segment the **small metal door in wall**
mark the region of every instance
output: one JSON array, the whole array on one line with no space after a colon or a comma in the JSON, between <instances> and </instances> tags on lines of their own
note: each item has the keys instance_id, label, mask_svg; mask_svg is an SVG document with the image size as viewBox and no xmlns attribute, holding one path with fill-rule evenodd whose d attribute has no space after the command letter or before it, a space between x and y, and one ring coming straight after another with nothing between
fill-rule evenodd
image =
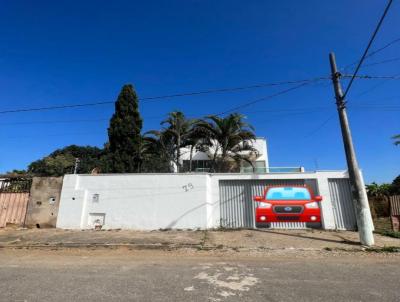
<instances>
[{"instance_id":1,"label":"small metal door in wall","mask_svg":"<svg viewBox=\"0 0 400 302\"><path fill-rule=\"evenodd\" d=\"M268 185L281 185L285 186L296 185L302 185L306 184L310 186L317 195L316 180L297 179L287 180L220 180L219 184L220 190L220 207L221 227L228 228L255 228L255 221L254 217L256 204L253 200L253 196L257 196L262 195L264 188ZM281 223L275 223L270 227L277 228L293 228L297 229L306 228L305 223L293 222L283 222Z\"/></svg>"},{"instance_id":2,"label":"small metal door in wall","mask_svg":"<svg viewBox=\"0 0 400 302\"><path fill-rule=\"evenodd\" d=\"M350 183L348 179L329 179L328 181L331 200L332 202L333 211L336 227L336 229L341 230L357 230L357 223L354 205L353 202Z\"/></svg>"}]
</instances>

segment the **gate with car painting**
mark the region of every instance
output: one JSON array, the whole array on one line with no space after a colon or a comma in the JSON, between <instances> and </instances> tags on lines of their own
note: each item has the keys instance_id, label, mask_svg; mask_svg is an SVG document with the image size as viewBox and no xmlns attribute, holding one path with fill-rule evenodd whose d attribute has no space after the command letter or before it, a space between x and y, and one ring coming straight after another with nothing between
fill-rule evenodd
<instances>
[{"instance_id":1,"label":"gate with car painting","mask_svg":"<svg viewBox=\"0 0 400 302\"><path fill-rule=\"evenodd\" d=\"M31 178L19 177L9 178L0 179L0 228L4 228L8 225L22 226L24 224L27 208L32 180Z\"/></svg>"},{"instance_id":2,"label":"gate with car painting","mask_svg":"<svg viewBox=\"0 0 400 302\"><path fill-rule=\"evenodd\" d=\"M256 204L253 200L253 196L261 196L266 186L297 186L308 185L317 195L318 192L316 180L312 179L284 179L280 180L220 180L219 184L220 192L220 207L221 227L226 228L255 228L255 212ZM302 229L306 228L306 223L300 222L279 222L270 224L272 228L296 229Z\"/></svg>"}]
</instances>

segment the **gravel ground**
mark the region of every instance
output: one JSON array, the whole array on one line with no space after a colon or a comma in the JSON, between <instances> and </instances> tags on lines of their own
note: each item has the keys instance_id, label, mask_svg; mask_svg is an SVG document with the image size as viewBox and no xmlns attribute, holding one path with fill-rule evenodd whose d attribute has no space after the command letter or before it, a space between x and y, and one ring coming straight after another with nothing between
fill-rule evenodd
<instances>
[{"instance_id":1,"label":"gravel ground","mask_svg":"<svg viewBox=\"0 0 400 302\"><path fill-rule=\"evenodd\" d=\"M358 232L341 232L310 230L250 230L208 231L180 231L176 230L164 231L150 231L146 232L121 230L107 231L95 231L91 230L85 231L50 229L0 229L0 247L45 246L78 246L125 245L138 248L179 248L253 250L289 249L320 250L328 249L357 250L362 249L358 241ZM400 247L400 239L382 236L375 234L376 247Z\"/></svg>"}]
</instances>

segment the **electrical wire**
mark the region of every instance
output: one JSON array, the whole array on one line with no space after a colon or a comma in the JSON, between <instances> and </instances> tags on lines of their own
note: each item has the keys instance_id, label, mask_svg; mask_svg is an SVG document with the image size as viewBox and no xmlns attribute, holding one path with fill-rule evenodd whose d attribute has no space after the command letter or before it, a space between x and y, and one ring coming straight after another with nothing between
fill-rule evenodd
<instances>
[{"instance_id":1,"label":"electrical wire","mask_svg":"<svg viewBox=\"0 0 400 302\"><path fill-rule=\"evenodd\" d=\"M303 80L285 81L267 83L263 83L254 85L229 88L212 89L194 92L182 93L167 95L156 96L150 97L138 98L138 100L143 101L151 101L172 98L200 95L205 94L220 93L233 92L242 90L269 87L302 83L308 83L311 79L301 79ZM101 102L86 103L74 104L69 104L63 105L42 107L32 108L26 108L6 110L0 111L0 114L17 113L37 111L57 110L60 109L76 108L94 106L110 104L114 104L116 101L105 101ZM320 77L319 79L324 79L328 80L328 77Z\"/></svg>"},{"instance_id":2,"label":"electrical wire","mask_svg":"<svg viewBox=\"0 0 400 302\"><path fill-rule=\"evenodd\" d=\"M286 89L265 97L259 98L243 104L237 106L216 114L212 114L212 115L219 116L232 112L236 111L242 108L244 108L255 104L260 102L269 100L297 89L301 88L304 86L310 84L308 83L303 83L287 89Z\"/></svg>"},{"instance_id":3,"label":"electrical wire","mask_svg":"<svg viewBox=\"0 0 400 302\"><path fill-rule=\"evenodd\" d=\"M366 59L371 57L378 53L395 44L400 42L400 38L396 38L398 39L393 40L382 47L375 50L369 53L365 58ZM345 71L349 68L353 66L359 62L358 60L351 63L342 68L341 70ZM366 66L365 64L364 66Z\"/></svg>"},{"instance_id":4,"label":"electrical wire","mask_svg":"<svg viewBox=\"0 0 400 302\"><path fill-rule=\"evenodd\" d=\"M389 80L391 79L396 80L400 79L400 76L396 75L390 76L379 76L363 75L359 75L355 76L355 78L364 79L384 79Z\"/></svg>"},{"instance_id":5,"label":"electrical wire","mask_svg":"<svg viewBox=\"0 0 400 302\"><path fill-rule=\"evenodd\" d=\"M389 63L393 62L400 61L400 57L395 57L397 58L388 59L376 62L375 62L368 64L364 65L363 68L373 66Z\"/></svg>"},{"instance_id":6,"label":"electrical wire","mask_svg":"<svg viewBox=\"0 0 400 302\"><path fill-rule=\"evenodd\" d=\"M312 131L303 137L304 138L308 138L312 136L317 133L317 132L328 124L336 115L337 114L333 114L331 115L325 120L316 128Z\"/></svg>"},{"instance_id":7,"label":"electrical wire","mask_svg":"<svg viewBox=\"0 0 400 302\"><path fill-rule=\"evenodd\" d=\"M242 111L243 114L248 115L267 113L271 113L276 114L273 116L287 116L301 114L308 114L312 112L320 112L332 109L328 106L317 106L315 107L291 108L285 108L271 109L251 111ZM30 125L43 124L57 124L80 123L101 122L110 120L110 118L101 118L99 119L82 119L62 120L58 121L52 120L33 121L15 122L4 122L0 123L0 126ZM392 105L367 105L355 106L353 102L352 105L347 107L351 109L364 110L391 111L395 111L400 110L400 106ZM146 120L151 119L161 119L165 117L163 114L158 116L143 116L142 118ZM192 115L188 115L189 119ZM205 116L208 114L202 114ZM193 114L193 118L195 117Z\"/></svg>"},{"instance_id":8,"label":"electrical wire","mask_svg":"<svg viewBox=\"0 0 400 302\"><path fill-rule=\"evenodd\" d=\"M371 46L383 22L393 2L393 0L389 0L384 12L379 21L377 26L376 27L362 56L360 60L346 89L342 97L343 101L344 100L348 93L361 66L364 61Z\"/></svg>"}]
</instances>

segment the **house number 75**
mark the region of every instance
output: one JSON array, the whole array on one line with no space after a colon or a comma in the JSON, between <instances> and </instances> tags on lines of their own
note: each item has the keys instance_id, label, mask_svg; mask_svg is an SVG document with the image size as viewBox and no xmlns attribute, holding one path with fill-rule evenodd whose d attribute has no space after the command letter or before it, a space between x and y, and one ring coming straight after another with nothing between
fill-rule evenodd
<instances>
[{"instance_id":1,"label":"house number 75","mask_svg":"<svg viewBox=\"0 0 400 302\"><path fill-rule=\"evenodd\" d=\"M187 192L193 189L194 187L192 183L188 183L187 185L182 186L183 190L186 192Z\"/></svg>"}]
</instances>

